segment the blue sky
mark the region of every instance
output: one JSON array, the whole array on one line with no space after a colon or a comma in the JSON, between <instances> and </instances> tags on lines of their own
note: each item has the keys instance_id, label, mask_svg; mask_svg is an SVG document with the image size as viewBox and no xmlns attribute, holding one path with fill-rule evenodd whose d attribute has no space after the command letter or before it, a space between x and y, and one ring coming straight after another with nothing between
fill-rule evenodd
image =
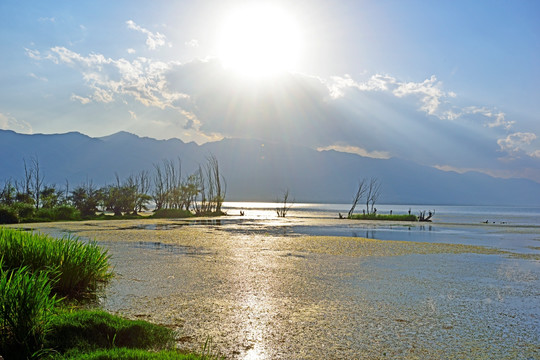
<instances>
[{"instance_id":1,"label":"blue sky","mask_svg":"<svg viewBox=\"0 0 540 360\"><path fill-rule=\"evenodd\" d=\"M77 131L93 136L103 136L122 130L161 139L174 137L200 143L228 137L258 138L267 141L287 141L319 149L333 149L379 158L398 157L446 170L463 171L475 170L501 177L525 177L540 182L540 3L536 1L277 1L270 3L292 19L300 38L298 58L289 67L269 76L247 77L224 66L220 49L227 16L258 1L95 1L82 3L69 1L5 1L0 2L0 128L26 133L58 133ZM282 19L269 16L270 35L282 30ZM288 52L277 46L273 52Z\"/></svg>"}]
</instances>

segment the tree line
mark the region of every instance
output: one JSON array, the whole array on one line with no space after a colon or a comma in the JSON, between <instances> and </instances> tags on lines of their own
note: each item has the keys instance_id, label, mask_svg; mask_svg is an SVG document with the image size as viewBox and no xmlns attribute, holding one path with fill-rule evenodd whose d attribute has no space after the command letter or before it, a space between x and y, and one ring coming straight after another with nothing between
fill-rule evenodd
<instances>
[{"instance_id":1,"label":"tree line","mask_svg":"<svg viewBox=\"0 0 540 360\"><path fill-rule=\"evenodd\" d=\"M45 176L37 156L29 160L23 159L24 176L18 180L9 179L4 181L0 191L0 223L13 223L23 221L66 220L75 220L81 218L92 218L98 213L112 212L116 216L136 215L154 205L154 213L165 212L186 215L190 214L203 215L220 214L226 191L226 182L220 171L218 160L214 155L210 155L205 164L199 165L196 171L183 177L180 157L177 161L167 160L153 164L153 171L144 170L123 179L116 173L114 183L99 187L95 186L91 179L71 189L68 180L61 186L45 183Z\"/></svg>"}]
</instances>

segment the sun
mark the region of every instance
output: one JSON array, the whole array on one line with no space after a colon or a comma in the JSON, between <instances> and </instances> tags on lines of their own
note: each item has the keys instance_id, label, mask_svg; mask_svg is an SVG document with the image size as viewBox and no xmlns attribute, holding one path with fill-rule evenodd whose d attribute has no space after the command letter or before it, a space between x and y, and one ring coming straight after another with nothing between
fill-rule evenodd
<instances>
[{"instance_id":1,"label":"sun","mask_svg":"<svg viewBox=\"0 0 540 360\"><path fill-rule=\"evenodd\" d=\"M270 4L256 3L247 5L230 13L223 23L218 36L218 48L219 56L225 68L233 70L241 74L251 76L266 76L275 74L280 72L293 70L297 65L301 49L301 41L300 30L295 18L283 9Z\"/></svg>"}]
</instances>

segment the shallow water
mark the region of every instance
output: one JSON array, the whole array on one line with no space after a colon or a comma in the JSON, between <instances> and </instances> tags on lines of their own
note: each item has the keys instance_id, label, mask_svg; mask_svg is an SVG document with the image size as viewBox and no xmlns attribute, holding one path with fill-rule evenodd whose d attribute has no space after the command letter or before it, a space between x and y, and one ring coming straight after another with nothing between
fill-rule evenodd
<instances>
[{"instance_id":1,"label":"shallow water","mask_svg":"<svg viewBox=\"0 0 540 360\"><path fill-rule=\"evenodd\" d=\"M462 358L515 358L532 359L540 357L540 262L537 228L531 227L438 224L427 225L422 229L416 224L399 224L363 223L319 217L293 217L281 219L246 214L243 218L231 216L206 222L155 220L41 224L35 226L42 231L57 235L68 232L97 240L110 251L117 275L107 289L101 304L105 309L133 318L142 318L179 329L179 347L198 350L207 337L211 336L219 351L230 359L283 359L360 358L371 359ZM358 236L383 237L387 234L405 237L406 241L378 240L355 238L354 230Z\"/></svg>"}]
</instances>

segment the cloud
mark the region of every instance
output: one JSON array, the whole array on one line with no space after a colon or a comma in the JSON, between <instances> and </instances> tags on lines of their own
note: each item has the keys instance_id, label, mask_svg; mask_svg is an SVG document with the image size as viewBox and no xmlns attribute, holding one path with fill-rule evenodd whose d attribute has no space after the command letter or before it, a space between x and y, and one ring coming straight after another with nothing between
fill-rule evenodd
<instances>
[{"instance_id":1,"label":"cloud","mask_svg":"<svg viewBox=\"0 0 540 360\"><path fill-rule=\"evenodd\" d=\"M518 132L510 134L505 138L499 139L497 142L501 150L507 153L511 156L519 156L519 154L524 152L528 155L532 157L537 157L539 150L531 151L527 151L528 146L537 138L536 134L528 132Z\"/></svg>"},{"instance_id":2,"label":"cloud","mask_svg":"<svg viewBox=\"0 0 540 360\"><path fill-rule=\"evenodd\" d=\"M192 40L185 42L185 44L186 46L194 48L199 47L199 43L198 40L194 39L190 39Z\"/></svg>"},{"instance_id":3,"label":"cloud","mask_svg":"<svg viewBox=\"0 0 540 360\"><path fill-rule=\"evenodd\" d=\"M5 130L12 130L20 133L24 133L31 134L33 131L31 125L25 121L21 120L17 120L17 119L7 114L0 113L0 129Z\"/></svg>"},{"instance_id":4,"label":"cloud","mask_svg":"<svg viewBox=\"0 0 540 360\"><path fill-rule=\"evenodd\" d=\"M470 106L463 109L463 114L479 114L487 118L487 122L485 122L485 126L490 127L488 128L502 127L507 130L511 129L511 128L515 123L515 121L506 120L506 116L503 112L497 111L492 110L485 107Z\"/></svg>"},{"instance_id":5,"label":"cloud","mask_svg":"<svg viewBox=\"0 0 540 360\"><path fill-rule=\"evenodd\" d=\"M321 147L317 148L318 151L323 151L334 150L340 152L350 153L359 155L365 157L380 159L388 159L391 157L389 153L385 151L368 151L364 149L357 146L345 145L329 145L331 146Z\"/></svg>"},{"instance_id":6,"label":"cloud","mask_svg":"<svg viewBox=\"0 0 540 360\"><path fill-rule=\"evenodd\" d=\"M72 94L70 98L73 101L78 101L82 104L87 104L91 102L91 99L89 98L82 97L78 95L74 94Z\"/></svg>"},{"instance_id":7,"label":"cloud","mask_svg":"<svg viewBox=\"0 0 540 360\"><path fill-rule=\"evenodd\" d=\"M38 21L41 22L49 22L54 23L56 21L55 17L42 17L38 18Z\"/></svg>"},{"instance_id":8,"label":"cloud","mask_svg":"<svg viewBox=\"0 0 540 360\"><path fill-rule=\"evenodd\" d=\"M116 102L131 107L134 101L151 109L154 119L146 122L148 132L164 131L162 137L171 138L172 125L179 136L206 141L229 137L254 138L302 145L321 150L335 150L375 158L399 157L427 165L495 174L514 174L539 166L540 153L531 132L508 132L516 122L507 119L503 112L482 106L458 106L461 100L454 92L447 90L435 76L415 82L405 82L388 74L375 74L359 81L347 75L324 78L295 73L255 81L239 78L232 72L225 69L217 59L195 60L187 63L167 62L141 57L127 60L123 58L113 59L100 54L83 55L63 47L55 47L43 54L33 50L28 53L33 56L77 69L89 91L85 94L73 94L70 99L86 104L90 102L111 104ZM132 121L142 124L143 120L132 116ZM525 154L528 162L519 157Z\"/></svg>"},{"instance_id":9,"label":"cloud","mask_svg":"<svg viewBox=\"0 0 540 360\"><path fill-rule=\"evenodd\" d=\"M179 108L176 104L178 100L189 98L186 94L170 91L164 79L164 74L170 66L169 64L140 57L132 61L121 59L116 60L106 57L101 54L90 54L85 56L63 47L53 47L51 51L51 60L57 63L62 63L77 68L81 71L84 82L91 89L91 94L84 96L73 94L71 99L86 104L92 101L106 103L110 103L124 96L129 96L144 105L150 107L156 107L161 109L172 108L184 113L183 109Z\"/></svg>"},{"instance_id":10,"label":"cloud","mask_svg":"<svg viewBox=\"0 0 540 360\"><path fill-rule=\"evenodd\" d=\"M130 118L133 119L137 119L137 116L135 112L130 110L129 109Z\"/></svg>"},{"instance_id":11,"label":"cloud","mask_svg":"<svg viewBox=\"0 0 540 360\"><path fill-rule=\"evenodd\" d=\"M132 20L128 20L126 23L128 28L142 33L147 35L146 44L150 50L154 50L159 47L167 45L169 47L173 46L169 41L168 43L165 35L158 32L154 33L138 25Z\"/></svg>"},{"instance_id":12,"label":"cloud","mask_svg":"<svg viewBox=\"0 0 540 360\"><path fill-rule=\"evenodd\" d=\"M44 77L40 77L33 73L30 73L27 75L35 79L46 82L48 81L48 79Z\"/></svg>"},{"instance_id":13,"label":"cloud","mask_svg":"<svg viewBox=\"0 0 540 360\"><path fill-rule=\"evenodd\" d=\"M128 54L135 54L136 52L136 50L132 48L129 48L126 50Z\"/></svg>"}]
</instances>

